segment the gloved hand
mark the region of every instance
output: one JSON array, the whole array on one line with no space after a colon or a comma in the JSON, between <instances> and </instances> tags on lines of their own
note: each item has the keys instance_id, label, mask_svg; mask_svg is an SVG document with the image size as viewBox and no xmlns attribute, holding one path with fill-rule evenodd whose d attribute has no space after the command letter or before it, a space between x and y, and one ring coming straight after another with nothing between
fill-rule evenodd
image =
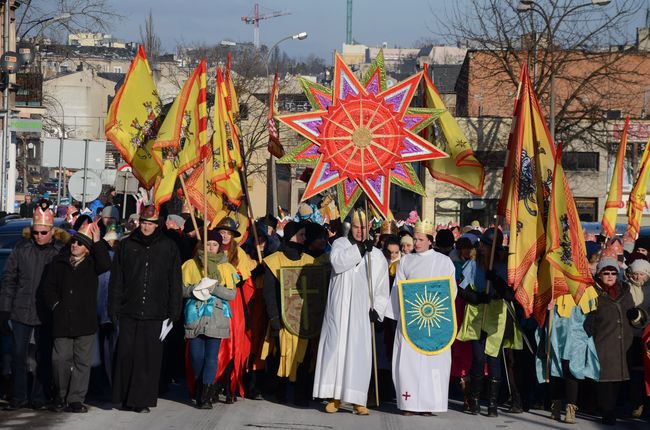
<instances>
[{"instance_id":1,"label":"gloved hand","mask_svg":"<svg viewBox=\"0 0 650 430\"><path fill-rule=\"evenodd\" d=\"M380 319L379 315L375 309L370 309L369 312L369 317L371 322L375 323L380 321Z\"/></svg>"},{"instance_id":2,"label":"gloved hand","mask_svg":"<svg viewBox=\"0 0 650 430\"><path fill-rule=\"evenodd\" d=\"M487 280L494 282L497 276L496 277L496 272L492 269L485 272L486 281Z\"/></svg>"},{"instance_id":3,"label":"gloved hand","mask_svg":"<svg viewBox=\"0 0 650 430\"><path fill-rule=\"evenodd\" d=\"M594 331L595 317L594 319L593 312L590 312L587 316L583 324L583 328L588 337L593 337Z\"/></svg>"},{"instance_id":4,"label":"gloved hand","mask_svg":"<svg viewBox=\"0 0 650 430\"><path fill-rule=\"evenodd\" d=\"M11 313L6 311L2 311L4 312L0 312L0 334L3 335L7 336L11 335L11 328L9 325L9 321L11 317Z\"/></svg>"},{"instance_id":5,"label":"gloved hand","mask_svg":"<svg viewBox=\"0 0 650 430\"><path fill-rule=\"evenodd\" d=\"M278 332L282 329L282 325L279 318L277 317L270 320L271 329L276 332Z\"/></svg>"},{"instance_id":6,"label":"gloved hand","mask_svg":"<svg viewBox=\"0 0 650 430\"><path fill-rule=\"evenodd\" d=\"M365 246L363 242L357 242L357 244L361 257L364 257L366 252L366 250Z\"/></svg>"},{"instance_id":7,"label":"gloved hand","mask_svg":"<svg viewBox=\"0 0 650 430\"><path fill-rule=\"evenodd\" d=\"M364 249L365 247L366 252L370 252L372 251L374 247L374 242L371 240L369 239L363 242Z\"/></svg>"},{"instance_id":8,"label":"gloved hand","mask_svg":"<svg viewBox=\"0 0 650 430\"><path fill-rule=\"evenodd\" d=\"M641 314L639 309L637 308L632 308L627 310L626 315L627 319L631 322L632 322L640 318Z\"/></svg>"}]
</instances>

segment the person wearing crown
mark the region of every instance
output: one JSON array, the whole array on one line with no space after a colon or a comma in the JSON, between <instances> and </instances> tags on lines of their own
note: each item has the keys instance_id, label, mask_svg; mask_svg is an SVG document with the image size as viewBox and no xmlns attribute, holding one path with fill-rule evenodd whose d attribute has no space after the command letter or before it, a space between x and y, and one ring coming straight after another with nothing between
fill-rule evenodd
<instances>
[{"instance_id":1,"label":"person wearing crown","mask_svg":"<svg viewBox=\"0 0 650 430\"><path fill-rule=\"evenodd\" d=\"M366 215L360 211L353 211L349 235L338 239L333 243L330 258L332 270L324 319L320 336L313 393L314 398L329 399L325 410L329 413L337 412L342 402L351 403L355 414L362 415L370 415L366 405L372 367L371 322L382 321L389 296L387 263L381 251L374 247L373 241L367 237Z\"/></svg>"},{"instance_id":2,"label":"person wearing crown","mask_svg":"<svg viewBox=\"0 0 650 430\"><path fill-rule=\"evenodd\" d=\"M160 338L164 320L178 321L181 315L182 301L182 281L180 257L178 249L174 242L165 236L158 225L158 212L152 204L142 208L139 228L119 243L113 261L109 286L108 313L115 326L119 327L119 333L113 382L113 399L115 403L122 402L122 409L143 413L151 412L149 408L156 406L162 362L163 346Z\"/></svg>"},{"instance_id":3,"label":"person wearing crown","mask_svg":"<svg viewBox=\"0 0 650 430\"><path fill-rule=\"evenodd\" d=\"M397 407L407 415L421 414L429 416L435 412L446 412L448 405L448 393L451 364L451 350L448 346L444 349L431 354L424 353L410 341L406 339L401 326L406 313L413 313L403 308L399 285L400 281L413 280L422 280L434 278L448 278L450 287L449 291L453 296L444 300L452 304L456 293L455 268L450 258L432 249L433 245L434 226L428 219L416 222L414 237L414 253L402 257L398 267L394 285L391 292L391 299L386 311L386 317L396 320L398 327L395 334L392 363L393 378L397 396ZM430 338L438 335L435 329L427 333ZM426 289L420 292L426 301ZM435 324L445 323L442 319Z\"/></svg>"},{"instance_id":4,"label":"person wearing crown","mask_svg":"<svg viewBox=\"0 0 650 430\"><path fill-rule=\"evenodd\" d=\"M51 345L48 339L48 331L43 328L37 309L37 293L45 267L51 262L70 237L68 233L54 226L54 215L47 205L39 205L34 209L32 225L23 230L23 239L18 242L9 256L5 265L0 294L0 330L4 335L12 334L12 359L13 397L6 410L17 410L31 405L35 410L43 408L49 397L48 389L50 385L50 363ZM35 340L37 352L37 369L32 380L32 386L29 388L27 358L31 339Z\"/></svg>"},{"instance_id":5,"label":"person wearing crown","mask_svg":"<svg viewBox=\"0 0 650 430\"><path fill-rule=\"evenodd\" d=\"M69 247L65 247L49 266L43 285L43 299L46 306L52 313L52 334L54 339L52 357L55 397L51 410L55 412L67 411L77 413L87 413L87 407L83 404L88 389L95 336L98 328L97 313L97 295L99 275L110 269L111 263L108 244L100 237L100 229L95 222L85 226L73 236Z\"/></svg>"}]
</instances>

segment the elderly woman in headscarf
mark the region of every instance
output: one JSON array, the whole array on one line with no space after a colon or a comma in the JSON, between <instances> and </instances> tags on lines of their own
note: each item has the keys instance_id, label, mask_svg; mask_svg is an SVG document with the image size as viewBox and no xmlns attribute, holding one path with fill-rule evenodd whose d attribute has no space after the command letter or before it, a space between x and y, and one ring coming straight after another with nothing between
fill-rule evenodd
<instances>
[{"instance_id":1,"label":"elderly woman in headscarf","mask_svg":"<svg viewBox=\"0 0 650 430\"><path fill-rule=\"evenodd\" d=\"M627 316L634 328L632 345L628 353L628 363L631 377L630 396L630 401L632 408L632 416L638 418L642 416L644 408L644 402L643 351L642 334L650 318L650 293L647 286L650 275L650 264L642 253L634 252L629 257L635 257L632 262L628 262L628 268L625 275L635 307L627 312Z\"/></svg>"}]
</instances>

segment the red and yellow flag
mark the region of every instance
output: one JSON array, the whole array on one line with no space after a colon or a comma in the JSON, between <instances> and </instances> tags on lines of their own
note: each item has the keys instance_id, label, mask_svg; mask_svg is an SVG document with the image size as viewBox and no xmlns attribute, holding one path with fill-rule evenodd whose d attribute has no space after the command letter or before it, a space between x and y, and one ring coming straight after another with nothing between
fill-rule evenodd
<instances>
[{"instance_id":1,"label":"red and yellow flag","mask_svg":"<svg viewBox=\"0 0 650 430\"><path fill-rule=\"evenodd\" d=\"M640 225L646 197L649 177L650 179L650 139L649 139L644 150L637 178L633 188L630 193L628 207L628 234L635 240L639 237Z\"/></svg>"},{"instance_id":2,"label":"red and yellow flag","mask_svg":"<svg viewBox=\"0 0 650 430\"><path fill-rule=\"evenodd\" d=\"M285 151L280 141L278 127L275 118L276 103L278 86L278 74L276 70L269 98L269 111L267 120L268 142L268 149L271 154L277 158L281 158L285 155Z\"/></svg>"},{"instance_id":3,"label":"red and yellow flag","mask_svg":"<svg viewBox=\"0 0 650 430\"><path fill-rule=\"evenodd\" d=\"M554 164L555 150L526 69L524 65L521 75L521 79L509 143L501 200L499 206L499 213L504 216L509 229L508 284L515 289L515 297L524 309L527 316L531 314L535 308L546 307L552 295L551 285L539 285L538 280L538 265L546 250L546 220L545 205L549 198Z\"/></svg>"},{"instance_id":4,"label":"red and yellow flag","mask_svg":"<svg viewBox=\"0 0 650 430\"><path fill-rule=\"evenodd\" d=\"M425 90L425 106L429 108L446 109L437 121L441 131L441 137L436 138L433 132L433 127L427 127L426 138L433 143L438 144L443 150L449 154L448 158L429 160L426 165L431 175L436 179L459 186L476 195L483 195L484 180L485 172L483 166L475 157L467 138L450 112L446 108L434 84L429 76L426 63L424 70Z\"/></svg>"},{"instance_id":5,"label":"red and yellow flag","mask_svg":"<svg viewBox=\"0 0 650 430\"><path fill-rule=\"evenodd\" d=\"M109 108L106 120L105 130L106 138L113 143L127 163L132 167L133 173L143 187L149 189L154 185L156 178L161 172L159 165L155 162L154 155L160 157L160 151L152 148L160 125L161 101L152 77L144 49L140 46L127 74L123 84L118 91Z\"/></svg>"},{"instance_id":6,"label":"red and yellow flag","mask_svg":"<svg viewBox=\"0 0 650 430\"><path fill-rule=\"evenodd\" d=\"M235 89L234 83L232 79L231 72L231 55L228 51L227 58L226 68L225 75L225 94L227 95L226 100L228 111L231 117L231 120L235 125L239 119L240 112L238 98Z\"/></svg>"},{"instance_id":7,"label":"red and yellow flag","mask_svg":"<svg viewBox=\"0 0 650 430\"><path fill-rule=\"evenodd\" d=\"M627 140L627 136L630 119L627 116L621 139L611 180L609 191L606 202L602 220L603 235L610 238L615 236L616 223L618 210L624 207L622 195L624 170Z\"/></svg>"},{"instance_id":8,"label":"red and yellow flag","mask_svg":"<svg viewBox=\"0 0 650 430\"><path fill-rule=\"evenodd\" d=\"M162 171L162 175L156 182L154 189L154 204L158 208L171 198L178 176L197 164L200 160L207 142L206 70L206 63L203 59L185 84L172 105L159 131L154 147L160 150L160 155L155 159Z\"/></svg>"},{"instance_id":9,"label":"red and yellow flag","mask_svg":"<svg viewBox=\"0 0 650 430\"><path fill-rule=\"evenodd\" d=\"M586 252L585 241L581 224L572 193L561 163L561 155L562 147L560 144L557 149L555 168L553 175L552 189L547 226L547 245L546 260L563 275L565 285L553 286L552 298L569 293L573 298L575 303L579 303L586 288L593 283Z\"/></svg>"}]
</instances>

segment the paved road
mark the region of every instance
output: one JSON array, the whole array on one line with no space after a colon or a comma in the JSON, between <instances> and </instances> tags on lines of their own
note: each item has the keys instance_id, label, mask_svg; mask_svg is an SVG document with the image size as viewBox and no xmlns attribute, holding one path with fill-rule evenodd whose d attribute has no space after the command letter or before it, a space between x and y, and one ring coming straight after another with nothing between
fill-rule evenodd
<instances>
[{"instance_id":1,"label":"paved road","mask_svg":"<svg viewBox=\"0 0 650 430\"><path fill-rule=\"evenodd\" d=\"M77 430L140 429L179 429L200 430L204 429L245 430L286 429L292 430L405 429L411 430L428 429L462 430L505 429L527 430L531 429L593 429L604 428L595 417L579 416L578 424L571 426L552 421L548 417L548 412L538 411L516 415L502 414L497 418L470 416L459 411L461 404L451 400L449 412L432 417L404 417L397 411L394 404L385 404L378 410L372 410L371 416L363 417L353 415L350 408L343 407L337 414L325 414L321 404L313 402L310 408L299 408L278 404L268 401L241 400L231 406L219 402L212 410L198 410L186 403L182 394L182 390L178 389L167 398L159 400L158 406L149 414L139 414L120 411L105 403L91 403L89 413L83 414L54 413L47 411L36 412L29 410L14 412L0 412L0 430L11 429L54 429ZM650 427L647 421L619 421L618 429L646 430Z\"/></svg>"}]
</instances>

